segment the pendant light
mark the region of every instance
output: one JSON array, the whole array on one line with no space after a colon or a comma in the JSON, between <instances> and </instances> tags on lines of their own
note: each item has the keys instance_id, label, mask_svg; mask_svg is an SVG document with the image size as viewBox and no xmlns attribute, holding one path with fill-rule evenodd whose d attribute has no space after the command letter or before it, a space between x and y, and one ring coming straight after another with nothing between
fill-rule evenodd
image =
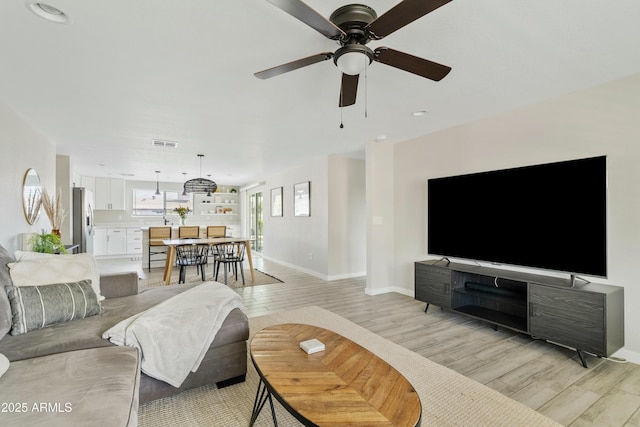
<instances>
[{"instance_id":1,"label":"pendant light","mask_svg":"<svg viewBox=\"0 0 640 427\"><path fill-rule=\"evenodd\" d=\"M159 175L160 171L155 171L155 172L157 175L156 190L155 195L157 196L161 195L161 193L159 189Z\"/></svg>"},{"instance_id":2,"label":"pendant light","mask_svg":"<svg viewBox=\"0 0 640 427\"><path fill-rule=\"evenodd\" d=\"M202 158L205 156L202 154L197 154L200 159L200 178L197 178L189 180L184 183L184 193L204 193L209 195L215 192L217 188L217 184L213 181L209 179L202 178Z\"/></svg>"},{"instance_id":3,"label":"pendant light","mask_svg":"<svg viewBox=\"0 0 640 427\"><path fill-rule=\"evenodd\" d=\"M181 195L184 197L188 196L187 195L185 184L186 182L186 177L187 173L185 172L182 173L184 177L183 178L183 191Z\"/></svg>"},{"instance_id":4,"label":"pendant light","mask_svg":"<svg viewBox=\"0 0 640 427\"><path fill-rule=\"evenodd\" d=\"M212 192L210 188L209 191L207 193L207 197L211 197L212 196ZM208 176L208 177L210 181L211 174L206 175ZM215 189L212 191L216 191ZM217 189L217 186L216 187Z\"/></svg>"}]
</instances>

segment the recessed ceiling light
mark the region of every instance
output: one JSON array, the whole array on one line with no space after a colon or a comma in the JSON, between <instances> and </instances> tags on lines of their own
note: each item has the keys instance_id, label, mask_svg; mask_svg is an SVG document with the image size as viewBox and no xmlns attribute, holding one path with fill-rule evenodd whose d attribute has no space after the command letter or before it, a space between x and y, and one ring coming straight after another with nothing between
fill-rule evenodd
<instances>
[{"instance_id":1,"label":"recessed ceiling light","mask_svg":"<svg viewBox=\"0 0 640 427\"><path fill-rule=\"evenodd\" d=\"M418 110L411 113L411 115L415 117L418 117L427 115L429 112L426 110Z\"/></svg>"},{"instance_id":2,"label":"recessed ceiling light","mask_svg":"<svg viewBox=\"0 0 640 427\"><path fill-rule=\"evenodd\" d=\"M385 135L380 135L375 138L376 143L377 142L381 142L387 139L387 136Z\"/></svg>"},{"instance_id":3,"label":"recessed ceiling light","mask_svg":"<svg viewBox=\"0 0 640 427\"><path fill-rule=\"evenodd\" d=\"M69 18L64 12L57 8L48 4L32 1L28 1L27 6L30 10L38 16L51 22L58 23L69 23Z\"/></svg>"}]
</instances>

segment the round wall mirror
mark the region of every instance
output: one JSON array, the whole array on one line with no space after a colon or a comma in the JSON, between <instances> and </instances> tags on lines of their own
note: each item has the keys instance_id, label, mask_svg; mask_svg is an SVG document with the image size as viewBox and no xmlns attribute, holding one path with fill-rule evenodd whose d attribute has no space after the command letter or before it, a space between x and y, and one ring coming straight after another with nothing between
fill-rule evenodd
<instances>
[{"instance_id":1,"label":"round wall mirror","mask_svg":"<svg viewBox=\"0 0 640 427\"><path fill-rule=\"evenodd\" d=\"M31 225L37 221L40 215L42 200L42 188L39 176L34 169L30 168L27 171L24 177L23 184L23 208L26 220Z\"/></svg>"}]
</instances>

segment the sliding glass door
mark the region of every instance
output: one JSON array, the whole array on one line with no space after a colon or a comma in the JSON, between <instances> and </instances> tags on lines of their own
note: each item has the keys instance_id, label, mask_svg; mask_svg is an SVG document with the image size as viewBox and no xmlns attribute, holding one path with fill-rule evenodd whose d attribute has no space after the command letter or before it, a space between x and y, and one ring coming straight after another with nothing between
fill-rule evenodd
<instances>
[{"instance_id":1,"label":"sliding glass door","mask_svg":"<svg viewBox=\"0 0 640 427\"><path fill-rule=\"evenodd\" d=\"M262 192L258 192L249 195L250 219L249 227L250 231L250 236L253 240L251 244L252 246L252 251L261 252L263 248L263 197Z\"/></svg>"}]
</instances>

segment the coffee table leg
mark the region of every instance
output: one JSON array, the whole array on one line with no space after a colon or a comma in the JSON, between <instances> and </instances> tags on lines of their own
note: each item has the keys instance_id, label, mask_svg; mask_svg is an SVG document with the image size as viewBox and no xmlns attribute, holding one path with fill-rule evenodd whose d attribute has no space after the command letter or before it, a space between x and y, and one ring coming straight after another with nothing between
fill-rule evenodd
<instances>
[{"instance_id":1,"label":"coffee table leg","mask_svg":"<svg viewBox=\"0 0 640 427\"><path fill-rule=\"evenodd\" d=\"M274 407L271 394L268 390L264 382L261 378L257 390L250 422L249 427L253 426L257 418L267 401L269 401L270 406L274 425L276 427L278 426Z\"/></svg>"}]
</instances>

